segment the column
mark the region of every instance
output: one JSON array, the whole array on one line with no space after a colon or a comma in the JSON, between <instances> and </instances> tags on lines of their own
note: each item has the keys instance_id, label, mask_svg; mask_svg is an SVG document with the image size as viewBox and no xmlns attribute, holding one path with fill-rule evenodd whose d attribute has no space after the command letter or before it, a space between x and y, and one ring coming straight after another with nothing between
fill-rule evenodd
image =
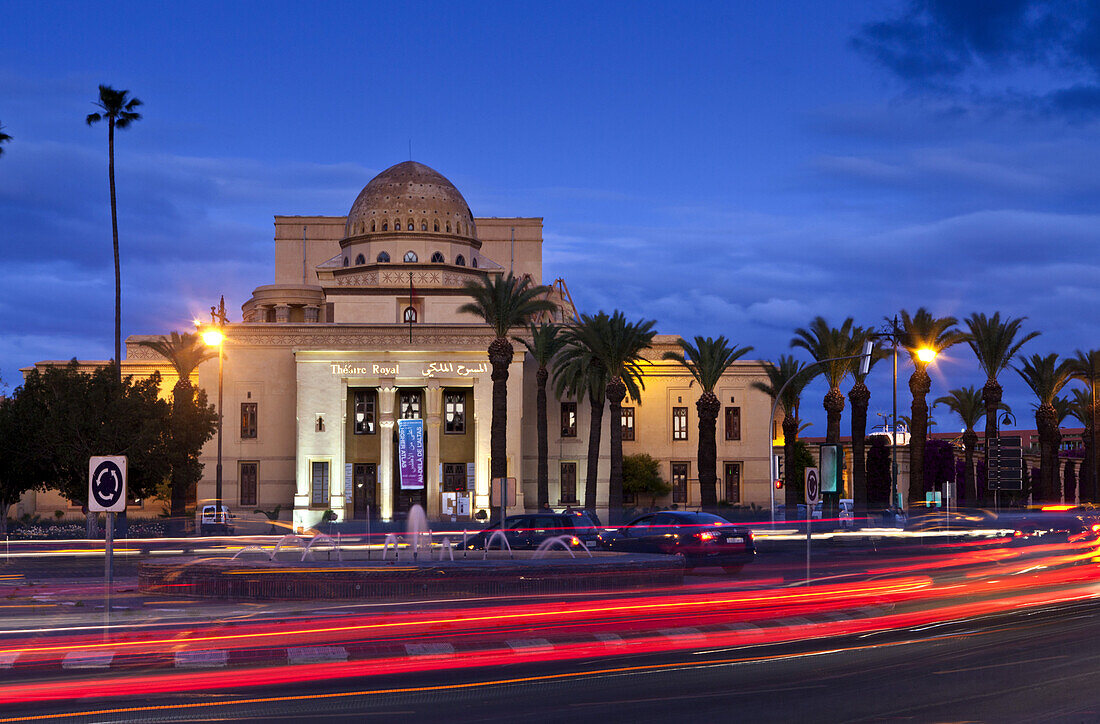
<instances>
[{"instance_id":1,"label":"column","mask_svg":"<svg viewBox=\"0 0 1100 724\"><path fill-rule=\"evenodd\" d=\"M307 323L317 323L319 320L319 313L320 309L318 305L306 305L304 308L304 321Z\"/></svg>"},{"instance_id":2,"label":"column","mask_svg":"<svg viewBox=\"0 0 1100 724\"><path fill-rule=\"evenodd\" d=\"M289 312L290 308L288 304L274 304L275 312L275 318L277 323L285 323L289 321Z\"/></svg>"},{"instance_id":3,"label":"column","mask_svg":"<svg viewBox=\"0 0 1100 724\"><path fill-rule=\"evenodd\" d=\"M386 378L378 388L380 443L380 459L378 477L380 488L379 505L382 519L387 522L393 519L394 504L393 491L394 486L393 475L393 453L392 436L395 423L394 413L396 390L393 378Z\"/></svg>"},{"instance_id":4,"label":"column","mask_svg":"<svg viewBox=\"0 0 1100 724\"><path fill-rule=\"evenodd\" d=\"M474 509L489 509L490 505L490 453L492 402L492 380L487 376L475 378L473 388L473 416L475 435L475 448L474 459L476 472L475 477L475 490Z\"/></svg>"},{"instance_id":5,"label":"column","mask_svg":"<svg viewBox=\"0 0 1100 724\"><path fill-rule=\"evenodd\" d=\"M429 379L426 385L425 400L426 471L427 475L426 492L427 514L430 520L440 518L440 495L441 487L440 464L440 439L442 404L442 392L438 379Z\"/></svg>"}]
</instances>

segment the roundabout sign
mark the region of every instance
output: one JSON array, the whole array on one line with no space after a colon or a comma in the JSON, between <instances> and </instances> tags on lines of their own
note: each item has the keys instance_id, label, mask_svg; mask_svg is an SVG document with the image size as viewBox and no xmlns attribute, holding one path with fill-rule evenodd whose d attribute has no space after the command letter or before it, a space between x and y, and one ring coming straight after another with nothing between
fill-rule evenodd
<instances>
[{"instance_id":1,"label":"roundabout sign","mask_svg":"<svg viewBox=\"0 0 1100 724\"><path fill-rule=\"evenodd\" d=\"M126 456L92 456L89 462L89 478L88 511L93 512L123 512L126 507L126 482L127 460Z\"/></svg>"}]
</instances>

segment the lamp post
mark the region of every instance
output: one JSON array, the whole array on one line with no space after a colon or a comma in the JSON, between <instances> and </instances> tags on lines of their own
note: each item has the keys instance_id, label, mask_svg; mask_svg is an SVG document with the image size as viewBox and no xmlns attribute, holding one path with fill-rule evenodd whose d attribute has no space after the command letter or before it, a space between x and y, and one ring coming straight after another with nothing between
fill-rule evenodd
<instances>
[{"instance_id":1,"label":"lamp post","mask_svg":"<svg viewBox=\"0 0 1100 724\"><path fill-rule=\"evenodd\" d=\"M222 517L223 469L223 458L222 433L224 412L223 405L223 385L224 335L223 330L227 322L223 295L218 306L211 306L210 310L211 318L211 326L202 332L203 340L209 346L216 346L218 350L218 393L217 416L217 452L215 498L215 522L219 521Z\"/></svg>"}]
</instances>

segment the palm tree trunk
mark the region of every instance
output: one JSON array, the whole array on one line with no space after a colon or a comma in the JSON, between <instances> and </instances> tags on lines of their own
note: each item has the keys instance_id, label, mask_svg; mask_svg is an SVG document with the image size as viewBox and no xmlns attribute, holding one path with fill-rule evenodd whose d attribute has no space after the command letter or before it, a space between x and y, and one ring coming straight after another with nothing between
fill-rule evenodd
<instances>
[{"instance_id":1,"label":"palm tree trunk","mask_svg":"<svg viewBox=\"0 0 1100 724\"><path fill-rule=\"evenodd\" d=\"M844 396L839 389L831 388L826 394L823 401L823 406L827 414L826 443L835 444L839 443L841 431L841 417L845 402Z\"/></svg>"},{"instance_id":2,"label":"palm tree trunk","mask_svg":"<svg viewBox=\"0 0 1100 724\"><path fill-rule=\"evenodd\" d=\"M507 477L507 382L509 374L509 366L513 357L513 346L506 337L497 337L489 346L488 353L492 369L491 376L493 387L490 454L491 453L490 477L494 479Z\"/></svg>"},{"instance_id":3,"label":"palm tree trunk","mask_svg":"<svg viewBox=\"0 0 1100 724\"><path fill-rule=\"evenodd\" d=\"M851 427L853 503L856 511L865 514L869 506L866 483L866 465L865 450L867 415L870 396L870 391L862 381L857 381L850 390L849 395L852 410Z\"/></svg>"},{"instance_id":4,"label":"palm tree trunk","mask_svg":"<svg viewBox=\"0 0 1100 724\"><path fill-rule=\"evenodd\" d=\"M537 485L538 509L543 510L549 503L548 466L548 436L547 413L547 398L546 387L548 376L548 372L545 365L541 365L536 373L537 394L536 398L537 452L538 456L537 467Z\"/></svg>"},{"instance_id":5,"label":"palm tree trunk","mask_svg":"<svg viewBox=\"0 0 1100 724\"><path fill-rule=\"evenodd\" d=\"M795 445L797 441L798 429L798 421L792 412L785 412L782 426L784 433L784 474L785 478L784 485L784 503L787 520L798 520L797 508L799 501L799 493L801 482L793 478L795 463Z\"/></svg>"},{"instance_id":6,"label":"palm tree trunk","mask_svg":"<svg viewBox=\"0 0 1100 724\"><path fill-rule=\"evenodd\" d=\"M716 421L722 404L713 392L704 392L697 401L699 439L697 455L698 475L700 487L700 501L703 509L711 511L717 508L717 481Z\"/></svg>"},{"instance_id":7,"label":"palm tree trunk","mask_svg":"<svg viewBox=\"0 0 1100 724\"><path fill-rule=\"evenodd\" d=\"M611 522L621 522L621 517L623 501L621 404L626 394L626 387L622 380L617 375L610 378L607 385L607 396L609 403L609 412L611 416L610 427L610 467L609 490L609 518Z\"/></svg>"},{"instance_id":8,"label":"palm tree trunk","mask_svg":"<svg viewBox=\"0 0 1100 724\"><path fill-rule=\"evenodd\" d=\"M1050 463L1052 488L1051 491L1051 500L1057 503L1062 502L1063 492L1062 486L1061 471L1059 461L1059 449L1062 436L1056 421L1051 427Z\"/></svg>"},{"instance_id":9,"label":"palm tree trunk","mask_svg":"<svg viewBox=\"0 0 1100 724\"><path fill-rule=\"evenodd\" d=\"M1040 480L1038 488L1040 496L1040 502L1051 502L1054 491L1054 479L1050 455L1053 439L1051 433L1052 421L1056 421L1056 413L1052 406L1043 404L1036 411L1035 416L1037 429L1040 441Z\"/></svg>"},{"instance_id":10,"label":"palm tree trunk","mask_svg":"<svg viewBox=\"0 0 1100 724\"><path fill-rule=\"evenodd\" d=\"M978 504L978 494L974 464L975 449L977 441L977 433L972 430L968 430L964 433L963 438L965 453L965 465L963 486L967 495L973 495L974 504Z\"/></svg>"},{"instance_id":11,"label":"palm tree trunk","mask_svg":"<svg viewBox=\"0 0 1100 724\"><path fill-rule=\"evenodd\" d=\"M998 440L998 412L1002 397L1002 388L996 379L991 377L987 381L983 388L983 401L985 408L985 460L987 475L990 468L990 454L993 441ZM977 505L987 506L990 498L988 490L984 489L978 492Z\"/></svg>"},{"instance_id":12,"label":"palm tree trunk","mask_svg":"<svg viewBox=\"0 0 1100 724\"><path fill-rule=\"evenodd\" d=\"M590 426L587 461L584 507L589 510L595 512L597 503L598 487L598 471L602 433L602 420L604 411L605 401L602 396L590 391L589 397L590 407Z\"/></svg>"},{"instance_id":13,"label":"palm tree trunk","mask_svg":"<svg viewBox=\"0 0 1100 724\"><path fill-rule=\"evenodd\" d=\"M930 390L930 379L923 365L918 364L909 381L909 385L912 395L910 442L910 473L908 501L909 507L923 506L925 502L924 469L924 455L927 432L928 408L925 398Z\"/></svg>"},{"instance_id":14,"label":"palm tree trunk","mask_svg":"<svg viewBox=\"0 0 1100 724\"><path fill-rule=\"evenodd\" d=\"M1082 435L1084 455L1078 474L1078 488L1080 492L1079 497L1082 502L1088 499L1095 502L1092 497L1093 485L1093 473L1094 469L1093 456L1095 452L1092 445L1093 440L1091 420L1087 420Z\"/></svg>"},{"instance_id":15,"label":"palm tree trunk","mask_svg":"<svg viewBox=\"0 0 1100 724\"><path fill-rule=\"evenodd\" d=\"M114 268L115 274L114 364L116 372L116 379L121 384L122 377L121 368L121 289L116 194L114 163L114 120L112 116L109 120L109 178L113 241Z\"/></svg>"}]
</instances>

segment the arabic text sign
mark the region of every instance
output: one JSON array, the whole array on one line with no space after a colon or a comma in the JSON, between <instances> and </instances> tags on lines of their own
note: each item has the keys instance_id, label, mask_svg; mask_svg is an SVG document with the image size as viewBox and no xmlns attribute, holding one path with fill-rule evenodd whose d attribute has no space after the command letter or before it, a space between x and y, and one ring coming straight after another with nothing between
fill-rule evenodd
<instances>
[{"instance_id":1,"label":"arabic text sign","mask_svg":"<svg viewBox=\"0 0 1100 724\"><path fill-rule=\"evenodd\" d=\"M419 489L424 489L424 427L423 420L417 419L402 419L397 421L398 425L398 448L400 479L400 486L402 490Z\"/></svg>"},{"instance_id":2,"label":"arabic text sign","mask_svg":"<svg viewBox=\"0 0 1100 724\"><path fill-rule=\"evenodd\" d=\"M420 377L429 378L444 376L468 377L488 373L489 365L484 362L477 363L439 362L422 363L396 362L372 363L335 363L330 363L331 373L338 376L365 377L416 377L418 372Z\"/></svg>"}]
</instances>

